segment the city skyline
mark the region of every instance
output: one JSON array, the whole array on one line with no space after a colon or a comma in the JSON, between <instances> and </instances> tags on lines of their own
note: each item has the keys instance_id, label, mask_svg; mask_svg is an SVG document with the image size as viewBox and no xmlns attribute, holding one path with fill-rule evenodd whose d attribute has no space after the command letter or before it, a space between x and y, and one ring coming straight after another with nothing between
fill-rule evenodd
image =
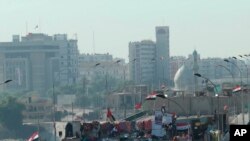
<instances>
[{"instance_id":1,"label":"city skyline","mask_svg":"<svg viewBox=\"0 0 250 141\"><path fill-rule=\"evenodd\" d=\"M152 0L146 1L139 0L135 1L123 1L107 0L101 1L93 0L89 1L85 0L83 1L77 0L73 2L68 0L54 1L45 0L41 1L23 0L24 1L12 0L4 0L0 2L0 12L3 13L0 33L0 42L4 42L11 41L12 34L19 34L23 36L28 32L32 32L37 33L41 32L50 35L58 33L65 33L69 35L69 38L75 38L77 33L78 42L80 53L109 53L117 57L125 58L128 62L128 46L129 42L145 40L151 40L155 41L155 32L154 30L156 26L169 26L170 30L170 56L188 56L195 49L200 53L202 58L209 57L227 57L242 54L249 54L248 49L250 45L249 39L250 29L248 28L250 23L249 15L250 11L250 2L242 0L241 1L225 0L211 2L207 0L199 1L200 0L180 1L158 1L156 2Z\"/></svg>"}]
</instances>

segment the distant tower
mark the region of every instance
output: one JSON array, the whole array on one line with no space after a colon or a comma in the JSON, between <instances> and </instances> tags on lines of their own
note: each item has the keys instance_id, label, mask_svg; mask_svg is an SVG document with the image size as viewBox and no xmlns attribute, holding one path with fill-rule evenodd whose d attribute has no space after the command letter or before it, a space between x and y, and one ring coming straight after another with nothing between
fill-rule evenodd
<instances>
[{"instance_id":1,"label":"distant tower","mask_svg":"<svg viewBox=\"0 0 250 141\"><path fill-rule=\"evenodd\" d=\"M193 55L193 63L194 61L193 66L193 71L194 75L196 72L197 74L199 69L198 62L198 55L196 50L194 50ZM194 77L194 86L195 84L194 90L196 96L196 92L198 87L198 79L195 75Z\"/></svg>"},{"instance_id":2,"label":"distant tower","mask_svg":"<svg viewBox=\"0 0 250 141\"><path fill-rule=\"evenodd\" d=\"M170 83L170 74L169 51L169 27L167 26L159 26L155 28L156 32L156 53L157 77L157 81L159 85L159 86L164 85L169 85Z\"/></svg>"}]
</instances>

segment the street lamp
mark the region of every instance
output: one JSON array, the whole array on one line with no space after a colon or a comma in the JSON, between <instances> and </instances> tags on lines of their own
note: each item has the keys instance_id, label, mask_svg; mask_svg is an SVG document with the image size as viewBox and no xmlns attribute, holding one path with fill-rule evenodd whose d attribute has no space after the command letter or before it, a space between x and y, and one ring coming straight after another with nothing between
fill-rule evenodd
<instances>
[{"instance_id":1,"label":"street lamp","mask_svg":"<svg viewBox=\"0 0 250 141\"><path fill-rule=\"evenodd\" d=\"M9 79L1 83L0 84L1 85L2 85L10 82L14 80Z\"/></svg>"},{"instance_id":2,"label":"street lamp","mask_svg":"<svg viewBox=\"0 0 250 141\"><path fill-rule=\"evenodd\" d=\"M217 114L218 120L218 126L217 124L218 128L219 130L219 124L220 126L219 121L219 106L220 108L219 104L220 106L219 101L219 97L218 92L216 86L211 80L206 77L205 77L198 73L193 74L198 77L200 77L208 81L213 85L214 89L214 96L218 98L218 106L217 110L218 110Z\"/></svg>"},{"instance_id":3,"label":"street lamp","mask_svg":"<svg viewBox=\"0 0 250 141\"><path fill-rule=\"evenodd\" d=\"M125 80L126 76L125 71L125 66L123 66L123 79L124 83L123 81L124 85L123 83L125 89ZM114 63L118 64L122 61L120 60L118 60Z\"/></svg>"},{"instance_id":4,"label":"street lamp","mask_svg":"<svg viewBox=\"0 0 250 141\"><path fill-rule=\"evenodd\" d=\"M184 113L186 115L186 119L189 126L189 116L188 114L183 107L183 105L182 107L179 103L172 99L167 96L168 95L162 94L156 94L156 97L158 97L166 99L171 102L172 102L178 106ZM189 127L188 128L188 136L189 134ZM154 104L154 110L155 108L155 102Z\"/></svg>"},{"instance_id":5,"label":"street lamp","mask_svg":"<svg viewBox=\"0 0 250 141\"><path fill-rule=\"evenodd\" d=\"M124 92L123 96L123 100L124 112L124 118L126 118L126 113L127 111L126 112L127 108L127 103L126 105L127 101L127 98ZM125 66L123 69L123 82L124 80L123 85L123 90L124 88L123 92L125 89ZM114 63L118 64L122 61L120 60L118 60Z\"/></svg>"},{"instance_id":6,"label":"street lamp","mask_svg":"<svg viewBox=\"0 0 250 141\"><path fill-rule=\"evenodd\" d=\"M235 81L233 73L230 71L230 69L223 65L219 65L221 64L215 66L217 67L221 67L225 69L231 74L233 81L233 87L235 85ZM234 105L234 117L235 115L236 108L235 104L235 100L233 103L234 103L233 107ZM233 96L233 95L232 94L232 96ZM229 98L230 98L230 97L229 96ZM231 104L231 101L230 102Z\"/></svg>"},{"instance_id":7,"label":"street lamp","mask_svg":"<svg viewBox=\"0 0 250 141\"><path fill-rule=\"evenodd\" d=\"M245 62L245 61L239 59L244 65L246 68L247 73L246 71L247 81L246 88L248 91L248 83L249 85L248 81L249 83L248 78L248 68L246 63ZM248 105L248 120L250 120L250 116L249 107L249 103ZM242 58L245 58L241 55L238 55ZM249 99L247 94L247 101ZM249 55L245 55L246 57ZM235 58L237 59L236 56Z\"/></svg>"},{"instance_id":8,"label":"street lamp","mask_svg":"<svg viewBox=\"0 0 250 141\"><path fill-rule=\"evenodd\" d=\"M242 114L242 119L243 125L245 123L244 120L244 101L243 96L243 92L241 89L241 102L242 103L241 107L241 111L243 115ZM240 69L236 64L232 62L227 59L224 59L225 62L230 63L236 67L239 71L240 73L241 87L242 90L243 89L242 84L242 73ZM235 58L237 57L232 57Z\"/></svg>"},{"instance_id":9,"label":"street lamp","mask_svg":"<svg viewBox=\"0 0 250 141\"><path fill-rule=\"evenodd\" d=\"M108 83L107 74L108 76L106 68L103 67L105 66L101 66L104 70L105 68L105 94L109 93L108 92ZM93 66L96 67L97 67L101 65L101 63L97 63ZM106 108L107 106L107 101L106 103ZM100 100L100 96L98 99ZM100 104L99 106L101 106Z\"/></svg>"},{"instance_id":10,"label":"street lamp","mask_svg":"<svg viewBox=\"0 0 250 141\"><path fill-rule=\"evenodd\" d=\"M60 77L60 74L58 74L62 72L60 70L59 72L56 76L55 74L55 78L53 75L52 87L52 91L53 101L53 121L54 135L54 141L56 141L56 136L57 132L56 125L56 110L57 112L56 108L55 104L56 106L56 102L55 87L55 80L53 79ZM38 119L39 121L39 116Z\"/></svg>"},{"instance_id":11,"label":"street lamp","mask_svg":"<svg viewBox=\"0 0 250 141\"><path fill-rule=\"evenodd\" d=\"M247 71L246 73L247 79L247 88L248 86L248 68L246 64L243 60L238 59L240 61L243 63L246 68L246 72ZM242 58L244 57L242 55L238 55ZM236 57L233 59L237 59Z\"/></svg>"},{"instance_id":12,"label":"street lamp","mask_svg":"<svg viewBox=\"0 0 250 141\"><path fill-rule=\"evenodd\" d=\"M198 73L194 73L195 76L203 78L208 81L213 85L214 89L215 89L214 94L218 93L216 86L211 80L205 77Z\"/></svg>"},{"instance_id":13,"label":"street lamp","mask_svg":"<svg viewBox=\"0 0 250 141\"><path fill-rule=\"evenodd\" d=\"M215 66L217 67L221 67L225 69L229 72L232 77L233 81L234 84L235 82L234 75L233 74L230 70L230 69L223 65L219 65L221 64Z\"/></svg>"}]
</instances>

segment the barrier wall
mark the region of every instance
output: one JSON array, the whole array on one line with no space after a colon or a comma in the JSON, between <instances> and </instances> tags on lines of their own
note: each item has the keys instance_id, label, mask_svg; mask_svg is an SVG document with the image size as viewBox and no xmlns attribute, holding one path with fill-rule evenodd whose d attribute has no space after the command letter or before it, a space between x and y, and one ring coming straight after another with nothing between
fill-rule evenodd
<instances>
[{"instance_id":1,"label":"barrier wall","mask_svg":"<svg viewBox=\"0 0 250 141\"><path fill-rule=\"evenodd\" d=\"M215 97L202 96L198 97L187 97L183 96L177 97L170 97L166 99L161 98L157 96L156 100L151 100L145 101L143 106L144 110L148 110L161 109L162 106L166 106L165 107L168 112L175 112L180 115L196 115L203 114L201 115L208 114L213 114L216 112L222 113L227 112L223 109L226 108L223 106L227 105L228 111L229 114L240 113L241 111L242 105L241 100L242 102L241 95L239 94L228 97L225 96ZM244 102L245 111L247 111L249 106L250 106L250 95L244 94L243 98Z\"/></svg>"}]
</instances>

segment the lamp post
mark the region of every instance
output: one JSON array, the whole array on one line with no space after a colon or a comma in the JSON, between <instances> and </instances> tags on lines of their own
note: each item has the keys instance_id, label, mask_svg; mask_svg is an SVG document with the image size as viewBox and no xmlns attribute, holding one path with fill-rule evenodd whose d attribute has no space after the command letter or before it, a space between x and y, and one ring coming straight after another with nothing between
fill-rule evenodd
<instances>
[{"instance_id":1,"label":"lamp post","mask_svg":"<svg viewBox=\"0 0 250 141\"><path fill-rule=\"evenodd\" d=\"M244 120L244 101L243 96L243 92L241 89L241 105L242 103L241 107L241 111L243 115L242 114L242 119L243 125L245 123ZM242 89L243 88L242 85L242 73L240 69L236 64L232 62L227 59L224 59L225 62L230 63L233 65L239 70L240 74L241 88ZM233 58L235 58L234 56Z\"/></svg>"},{"instance_id":2,"label":"lamp post","mask_svg":"<svg viewBox=\"0 0 250 141\"><path fill-rule=\"evenodd\" d=\"M126 105L127 99L125 92L123 95L123 99L124 113L124 118L126 118L126 114L127 110L126 112L127 108L127 103ZM123 68L123 77L124 85L123 83L124 87L123 85L125 91L125 68ZM118 60L114 63L118 64L122 61L120 60Z\"/></svg>"},{"instance_id":3,"label":"lamp post","mask_svg":"<svg viewBox=\"0 0 250 141\"><path fill-rule=\"evenodd\" d=\"M205 77L198 73L193 74L198 77L204 78L206 80L210 82L213 86L215 90L214 93L215 94L218 92L215 84L209 79Z\"/></svg>"},{"instance_id":4,"label":"lamp post","mask_svg":"<svg viewBox=\"0 0 250 141\"><path fill-rule=\"evenodd\" d=\"M247 83L247 87L248 85L248 68L246 64L243 60L238 59L238 60L242 62L244 65L246 69ZM233 57L236 61L237 59L236 57ZM240 55L241 58L244 58L242 57L244 56Z\"/></svg>"},{"instance_id":5,"label":"lamp post","mask_svg":"<svg viewBox=\"0 0 250 141\"><path fill-rule=\"evenodd\" d=\"M214 89L214 94L218 99L218 105L217 110L218 110L216 114L217 114L218 119L218 123L217 124L219 130L219 124L220 126L219 121L219 106L220 108L219 99L219 95L217 94L218 92L216 86L211 80L206 77L205 77L198 73L193 74L198 77L200 77L208 81L213 85Z\"/></svg>"},{"instance_id":6,"label":"lamp post","mask_svg":"<svg viewBox=\"0 0 250 141\"><path fill-rule=\"evenodd\" d=\"M53 101L53 121L54 135L54 141L56 141L56 135L57 131L56 126L56 105L55 107L56 101L56 97L54 89L55 89L55 80L53 79L55 79L53 75L52 87L52 91ZM56 76L55 74L56 78L58 78L59 75L60 77L60 70Z\"/></svg>"},{"instance_id":7,"label":"lamp post","mask_svg":"<svg viewBox=\"0 0 250 141\"><path fill-rule=\"evenodd\" d=\"M247 79L246 89L248 90L248 81L249 83L248 78L248 69L247 65L244 61L239 59L244 65L246 69L246 73ZM249 104L247 104L248 106L248 120L250 120L250 113L249 108ZM241 55L238 55L242 58L245 58ZM248 94L247 96L247 101L248 99ZM245 55L246 57L248 56L246 55ZM235 59L237 59L236 56Z\"/></svg>"},{"instance_id":8,"label":"lamp post","mask_svg":"<svg viewBox=\"0 0 250 141\"><path fill-rule=\"evenodd\" d=\"M158 97L166 99L169 101L173 102L175 104L183 111L186 116L186 120L187 120L189 126L189 116L188 114L182 106L174 100L170 98L168 98L168 96L164 94L163 95L159 94L157 94L156 97ZM188 136L189 134L189 127L188 128Z\"/></svg>"},{"instance_id":9,"label":"lamp post","mask_svg":"<svg viewBox=\"0 0 250 141\"><path fill-rule=\"evenodd\" d=\"M2 85L10 82L14 80L9 79L1 83L0 84L1 85Z\"/></svg>"},{"instance_id":10,"label":"lamp post","mask_svg":"<svg viewBox=\"0 0 250 141\"><path fill-rule=\"evenodd\" d=\"M215 66L217 67L221 67L225 69L231 74L233 82L233 87L235 84L235 79L233 74L230 70L230 69L223 65L219 65L221 64ZM234 114L233 112L235 118L235 112L236 108L235 107L236 107L235 102L234 100L233 104L234 103ZM238 122L238 118L237 116L237 120ZM231 104L231 99L230 102Z\"/></svg>"},{"instance_id":11,"label":"lamp post","mask_svg":"<svg viewBox=\"0 0 250 141\"><path fill-rule=\"evenodd\" d=\"M125 66L123 66L123 82L124 84L123 83L124 87L125 88L126 75L125 72ZM119 64L121 61L122 60L117 60L115 63Z\"/></svg>"},{"instance_id":12,"label":"lamp post","mask_svg":"<svg viewBox=\"0 0 250 141\"><path fill-rule=\"evenodd\" d=\"M230 69L223 65L219 65L221 64L215 66L217 67L221 67L225 69L229 72L232 77L233 81L233 85L235 83L235 79L233 74L230 70Z\"/></svg>"},{"instance_id":13,"label":"lamp post","mask_svg":"<svg viewBox=\"0 0 250 141\"><path fill-rule=\"evenodd\" d=\"M101 66L104 70L105 68L105 94L109 93L108 92L108 83L107 74L108 76L106 68L103 67L105 66ZM101 63L97 63L93 66L96 67L97 67L101 65ZM106 103L106 110L108 106L107 103L106 101ZM100 97L97 98L100 99ZM100 104L99 106L101 106Z\"/></svg>"}]
</instances>

